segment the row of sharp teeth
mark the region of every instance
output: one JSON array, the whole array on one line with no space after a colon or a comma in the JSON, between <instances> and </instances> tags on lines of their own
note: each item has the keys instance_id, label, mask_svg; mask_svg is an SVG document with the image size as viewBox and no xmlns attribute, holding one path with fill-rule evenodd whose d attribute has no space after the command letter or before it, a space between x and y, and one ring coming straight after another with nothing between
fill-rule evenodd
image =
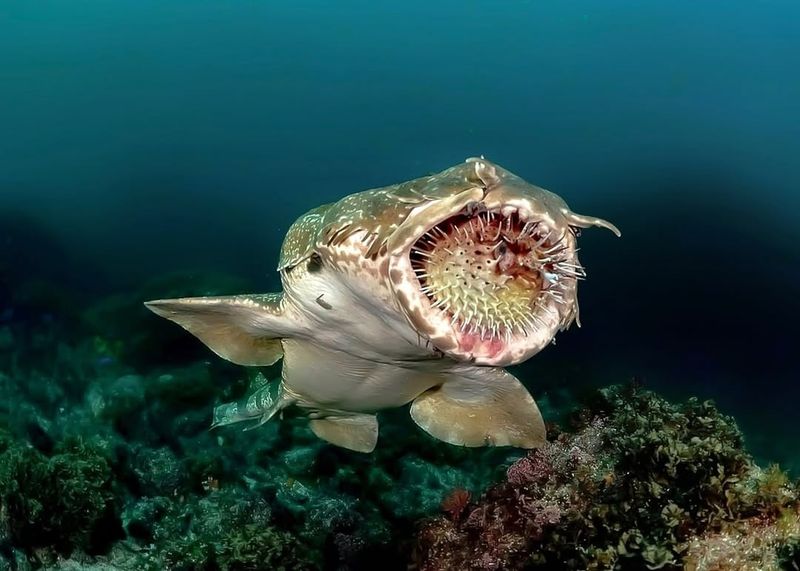
<instances>
[{"instance_id":1,"label":"row of sharp teeth","mask_svg":"<svg viewBox=\"0 0 800 571\"><path fill-rule=\"evenodd\" d=\"M495 217L500 215L495 211L483 210L468 220L469 227L472 232L477 232L472 221L477 220L479 225L482 238L486 235L486 225L491 223ZM449 236L438 225L431 228L419 241L431 246L435 245L432 240L436 237L446 238ZM517 240L533 236L533 232L540 222L527 222L515 239ZM496 235L490 241L498 242L493 249L497 249L504 241L510 244L511 240L503 232L502 221L498 226ZM465 239L470 239L465 227L451 224L450 229L453 233L462 234ZM552 230L538 240L533 247L538 247L547 241L552 234ZM415 246L412 251L420 256L430 257L430 253ZM511 232L511 216L505 216L507 234ZM468 207L463 213L473 215ZM448 249L443 249L453 256L453 252Z\"/></svg>"},{"instance_id":2,"label":"row of sharp teeth","mask_svg":"<svg viewBox=\"0 0 800 571\"><path fill-rule=\"evenodd\" d=\"M535 310L540 306L546 313L553 310L546 305L540 305L540 301L537 301L531 313L527 315L517 311L518 321L509 322L505 320L501 323L497 323L490 319L490 325L484 325L482 318L476 323L471 320L475 315L474 311L463 318L455 314L452 318L453 324L462 334L479 335L481 340L498 339L502 335L508 343L516 330L525 337L529 337L529 330L535 330L537 325L544 328L544 323Z\"/></svg>"},{"instance_id":3,"label":"row of sharp teeth","mask_svg":"<svg viewBox=\"0 0 800 571\"><path fill-rule=\"evenodd\" d=\"M486 231L486 225L490 224L497 217L504 217L506 227L504 232L511 233L512 216L519 213L517 210L510 207L505 207L501 213L493 210L481 210L471 209L468 207L464 212L471 216L469 223L470 230L475 231L473 224L473 220L477 220L480 227L481 235L484 236ZM539 221L526 221L524 226L516 238L517 239L532 237L533 233L540 223ZM498 226L496 236L491 240L494 241L500 239L502 234L502 239L508 242L508 238L503 232L503 221ZM552 235L552 230L535 245L538 246L545 242ZM467 238L468 236L466 231L462 226L456 229L462 231Z\"/></svg>"},{"instance_id":4,"label":"row of sharp teeth","mask_svg":"<svg viewBox=\"0 0 800 571\"><path fill-rule=\"evenodd\" d=\"M586 274L582 265L569 262L562 258L558 259L557 255L567 250L568 246L562 243L561 238L549 249L541 253L546 257L537 257L536 262L541 265L551 264L557 272L553 273L542 272L545 283L553 284L562 278L585 279ZM433 239L437 236L447 239L447 235L439 226L435 226L419 240L429 246L435 246ZM531 237L539 222L527 222L521 231L514 239L518 240ZM510 239L502 232L502 222L498 227L498 234L490 241L496 241L493 251L500 247L504 242L511 243ZM533 251L544 244L552 235L552 229L537 240L531 247ZM430 251L414 246L411 251L417 255L430 259L431 255ZM469 235L462 226L451 225L451 231L463 232L464 237L469 239ZM486 218L485 223L489 223L496 213L492 211L484 211ZM428 278L427 274L419 267L415 271L418 278ZM480 223L482 236L486 229L483 219L477 216ZM511 219L506 217L507 233L511 230ZM452 251L445 247L441 247L450 255L454 255ZM472 219L469 224L471 230L475 231L472 225ZM580 248L576 248L576 253Z\"/></svg>"}]
</instances>

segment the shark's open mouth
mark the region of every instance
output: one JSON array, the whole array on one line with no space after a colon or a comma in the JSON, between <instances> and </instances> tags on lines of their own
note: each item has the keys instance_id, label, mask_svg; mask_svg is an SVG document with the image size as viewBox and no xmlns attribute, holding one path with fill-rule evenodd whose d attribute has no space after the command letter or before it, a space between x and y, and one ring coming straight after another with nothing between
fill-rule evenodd
<instances>
[{"instance_id":1,"label":"shark's open mouth","mask_svg":"<svg viewBox=\"0 0 800 571\"><path fill-rule=\"evenodd\" d=\"M446 181L461 191L444 193L439 186L430 190L431 194L444 194L439 198L429 197L412 210L386 241L389 283L399 308L417 335L417 342L455 360L490 366L508 366L524 361L551 343L557 332L568 327L578 317L577 283L585 274L577 255L578 228L604 227L619 235L619 229L605 220L572 212L561 198L481 159L469 159L466 177Z\"/></svg>"},{"instance_id":2,"label":"shark's open mouth","mask_svg":"<svg viewBox=\"0 0 800 571\"><path fill-rule=\"evenodd\" d=\"M557 232L545 222L525 219L516 209L491 210L468 208L432 227L415 242L409 253L411 265L418 281L420 290L427 298L433 311L440 312L450 324L456 336L459 351L490 358L510 349L512 345L539 345L543 339L549 340L563 324L565 315L571 314L576 281L586 275L575 254L575 235L570 231Z\"/></svg>"}]
</instances>

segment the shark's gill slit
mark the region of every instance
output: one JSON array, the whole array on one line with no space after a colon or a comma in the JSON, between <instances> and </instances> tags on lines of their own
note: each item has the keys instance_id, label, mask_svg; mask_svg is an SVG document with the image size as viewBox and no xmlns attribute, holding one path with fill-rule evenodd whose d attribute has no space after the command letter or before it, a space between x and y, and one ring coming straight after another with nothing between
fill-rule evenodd
<instances>
[{"instance_id":1,"label":"shark's gill slit","mask_svg":"<svg viewBox=\"0 0 800 571\"><path fill-rule=\"evenodd\" d=\"M574 254L575 250L566 234L558 235L545 223L535 220L525 220L516 210L506 214L494 210L463 211L434 226L415 243L410 252L411 264L422 291L432 306L447 316L462 345L479 340L496 343L509 342L516 336L526 337L538 329L547 327L547 313L554 310L554 304L565 304L565 289L570 280L581 279L586 275Z\"/></svg>"}]
</instances>

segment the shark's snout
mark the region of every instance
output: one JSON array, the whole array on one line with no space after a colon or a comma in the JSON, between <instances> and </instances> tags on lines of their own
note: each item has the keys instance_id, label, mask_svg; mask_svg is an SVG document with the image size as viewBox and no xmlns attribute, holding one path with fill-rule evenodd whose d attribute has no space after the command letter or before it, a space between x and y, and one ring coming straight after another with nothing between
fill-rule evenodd
<instances>
[{"instance_id":1,"label":"shark's snout","mask_svg":"<svg viewBox=\"0 0 800 571\"><path fill-rule=\"evenodd\" d=\"M413 326L437 348L451 357L480 364L506 366L524 361L550 343L558 331L569 326L577 316L577 282L586 276L577 256L576 240L578 226L597 225L615 228L603 220L574 215L556 195L527 183L487 161L474 158L472 176L476 187L412 213L398 239L390 240L390 278L401 307Z\"/></svg>"}]
</instances>

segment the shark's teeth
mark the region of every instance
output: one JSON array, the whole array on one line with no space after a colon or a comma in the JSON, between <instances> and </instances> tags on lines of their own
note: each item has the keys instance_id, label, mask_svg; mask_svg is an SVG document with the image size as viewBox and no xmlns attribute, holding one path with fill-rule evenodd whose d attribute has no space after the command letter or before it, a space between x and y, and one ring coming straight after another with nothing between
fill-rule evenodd
<instances>
[{"instance_id":1,"label":"shark's teeth","mask_svg":"<svg viewBox=\"0 0 800 571\"><path fill-rule=\"evenodd\" d=\"M432 310L443 312L449 319L454 331L463 336L472 336L482 341L496 340L510 342L515 337L528 337L538 330L550 328L569 312L567 291L575 286L570 283L585 277L585 270L576 260L573 233L564 232L559 235L549 224L522 214L516 208L508 206L498 210L475 209L454 216L428 230L412 247L410 256L414 273L420 283L420 291L429 299Z\"/></svg>"}]
</instances>

